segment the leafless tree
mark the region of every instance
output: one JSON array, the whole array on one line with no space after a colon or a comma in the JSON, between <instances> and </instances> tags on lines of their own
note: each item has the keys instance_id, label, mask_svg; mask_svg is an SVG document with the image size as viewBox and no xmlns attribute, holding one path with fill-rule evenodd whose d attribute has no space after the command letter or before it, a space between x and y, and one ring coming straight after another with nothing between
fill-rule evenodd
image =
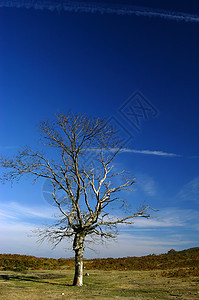
<instances>
[{"instance_id":1,"label":"leafless tree","mask_svg":"<svg viewBox=\"0 0 199 300\"><path fill-rule=\"evenodd\" d=\"M119 192L129 189L134 183L134 179L125 177L125 172L118 173L113 171L112 161L121 149L113 129L103 120L96 118L89 118L84 115L74 115L70 113L66 115L59 113L54 122L46 121L40 123L41 139L43 147L47 149L45 153L42 151L35 151L27 147L12 158L1 157L0 165L7 169L1 179L4 182L18 180L25 174L32 175L35 183L39 177L48 179L52 187L52 197L58 208L62 216L54 226L50 226L38 233L41 240L49 239L55 246L64 239L72 237L73 241L73 249L75 253L75 272L73 285L80 286L83 284L83 253L85 246L85 237L89 237L112 238L116 237L118 224L134 224L133 220L138 217L149 218L149 207L144 206L136 212L125 216L117 217L110 213L109 206L114 207L119 201L126 206L125 200L119 198ZM63 193L60 198L60 191ZM92 155L92 159L87 159Z\"/></svg>"}]
</instances>

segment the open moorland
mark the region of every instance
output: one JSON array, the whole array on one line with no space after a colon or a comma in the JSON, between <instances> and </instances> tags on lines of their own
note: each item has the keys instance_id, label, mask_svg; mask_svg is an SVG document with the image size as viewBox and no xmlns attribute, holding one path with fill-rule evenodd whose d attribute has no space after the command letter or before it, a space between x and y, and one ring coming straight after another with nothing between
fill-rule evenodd
<instances>
[{"instance_id":1,"label":"open moorland","mask_svg":"<svg viewBox=\"0 0 199 300\"><path fill-rule=\"evenodd\" d=\"M177 252L171 249L167 254L155 255L150 255L142 257L131 257L115 259L111 258L105 259L84 260L85 267L84 272L89 274L89 276L84 276L84 285L81 287L72 287L74 263L73 259L59 259L59 260L43 258L38 258L30 256L2 254L0 256L0 299L4 300L11 299L77 299L171 299L199 299L199 247Z\"/></svg>"}]
</instances>

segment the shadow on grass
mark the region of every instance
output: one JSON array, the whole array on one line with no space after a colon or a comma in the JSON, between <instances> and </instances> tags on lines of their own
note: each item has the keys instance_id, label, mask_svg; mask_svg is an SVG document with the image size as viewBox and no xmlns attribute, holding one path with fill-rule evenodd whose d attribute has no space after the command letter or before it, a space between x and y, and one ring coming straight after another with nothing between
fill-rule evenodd
<instances>
[{"instance_id":1,"label":"shadow on grass","mask_svg":"<svg viewBox=\"0 0 199 300\"><path fill-rule=\"evenodd\" d=\"M47 281L43 281L42 278L41 278L34 276L27 276L13 275L1 274L0 277L0 279L7 280L12 280L27 281L31 281L36 283L40 283L53 285L60 286L74 286L71 284L64 284L52 282ZM57 277L52 277L55 278L60 278L63 276L55 276ZM51 275L50 278L52 278ZM46 275L45 277L47 277Z\"/></svg>"}]
</instances>

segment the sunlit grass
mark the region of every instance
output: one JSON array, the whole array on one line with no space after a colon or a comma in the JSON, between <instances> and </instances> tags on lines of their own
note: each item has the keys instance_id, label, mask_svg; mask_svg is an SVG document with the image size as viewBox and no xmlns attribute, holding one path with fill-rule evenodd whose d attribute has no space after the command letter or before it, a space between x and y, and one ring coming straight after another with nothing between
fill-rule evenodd
<instances>
[{"instance_id":1,"label":"sunlit grass","mask_svg":"<svg viewBox=\"0 0 199 300\"><path fill-rule=\"evenodd\" d=\"M124 299L173 299L177 298L182 299L199 299L199 284L198 277L174 278L162 277L162 271L158 270L154 271L114 271L86 270L90 276L84 276L84 285L81 287L72 287L73 271L71 270L63 270L37 270L32 271L30 270L25 273L6 271L0 271L0 300L21 299L29 300L40 299Z\"/></svg>"}]
</instances>

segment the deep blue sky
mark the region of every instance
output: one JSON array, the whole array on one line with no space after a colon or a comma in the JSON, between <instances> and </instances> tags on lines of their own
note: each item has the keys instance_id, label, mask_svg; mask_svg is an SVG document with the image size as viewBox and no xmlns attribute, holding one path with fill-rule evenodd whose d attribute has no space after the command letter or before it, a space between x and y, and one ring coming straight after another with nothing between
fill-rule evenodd
<instances>
[{"instance_id":1,"label":"deep blue sky","mask_svg":"<svg viewBox=\"0 0 199 300\"><path fill-rule=\"evenodd\" d=\"M146 224L140 221L132 229L122 230L118 248L110 244L109 248L99 248L98 256L126 256L165 252L172 248L179 249L198 246L199 214L199 143L198 139L199 117L199 77L198 73L199 67L199 22L178 21L154 17L128 15L82 13L16 8L0 8L0 63L1 135L0 150L2 154L12 155L24 145L38 146L37 141L39 137L36 125L45 118L53 118L54 113L60 111L66 114L70 109L76 113L86 113L90 116L105 117L124 130L123 135L130 133L131 139L124 145L133 151L120 154L117 161L117 167L128 170L138 179L134 194L127 196L129 202L134 200L136 204L145 201L160 210L156 214L159 219L155 219ZM70 256L70 251L63 251L63 246L51 252L47 245L36 248L34 238L27 238L26 233L36 225L47 223L52 213L52 208L42 196L43 181L32 187L31 181L23 181L11 188L9 184L1 187L1 198L2 208L0 208L3 242L0 247L0 252L29 254L43 256ZM146 119L140 118L139 132L121 112L121 108L131 96L138 91L156 111L156 115L148 114ZM162 1L161 7L159 1L103 1L107 3L126 3L158 9L195 14L199 14L199 5L194 1ZM98 254L87 251L85 255L90 257Z\"/></svg>"}]
</instances>

